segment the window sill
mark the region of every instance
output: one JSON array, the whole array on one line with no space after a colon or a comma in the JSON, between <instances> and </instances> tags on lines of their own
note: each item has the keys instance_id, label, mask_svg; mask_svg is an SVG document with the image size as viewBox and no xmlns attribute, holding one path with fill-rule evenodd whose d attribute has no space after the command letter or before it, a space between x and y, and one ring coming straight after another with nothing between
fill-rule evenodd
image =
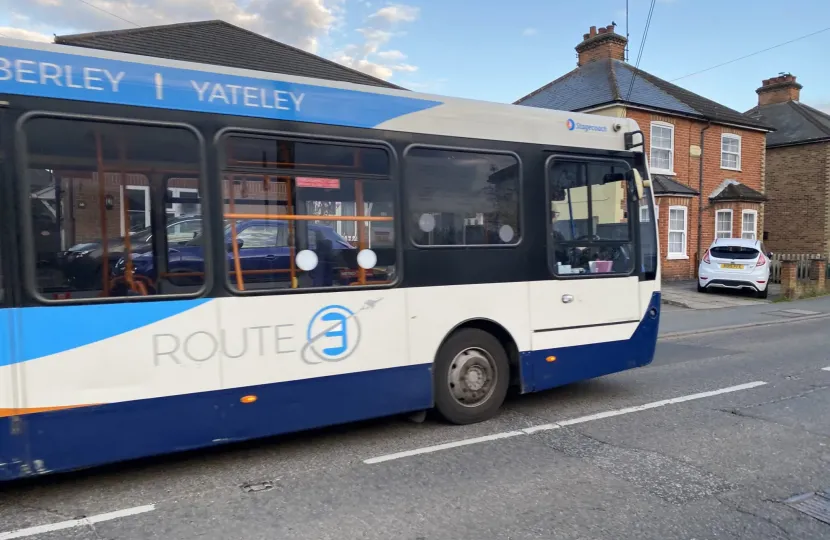
<instances>
[{"instance_id":1,"label":"window sill","mask_svg":"<svg viewBox=\"0 0 830 540\"><path fill-rule=\"evenodd\" d=\"M675 172L671 170L667 170L655 168L649 168L649 173L653 174L657 174L671 176L677 176Z\"/></svg>"},{"instance_id":2,"label":"window sill","mask_svg":"<svg viewBox=\"0 0 830 540\"><path fill-rule=\"evenodd\" d=\"M673 254L668 254L667 256L667 260L689 260L689 256L687 255Z\"/></svg>"},{"instance_id":3,"label":"window sill","mask_svg":"<svg viewBox=\"0 0 830 540\"><path fill-rule=\"evenodd\" d=\"M722 166L720 167L722 170L726 170L736 172L742 172L742 169L740 168L734 168Z\"/></svg>"}]
</instances>

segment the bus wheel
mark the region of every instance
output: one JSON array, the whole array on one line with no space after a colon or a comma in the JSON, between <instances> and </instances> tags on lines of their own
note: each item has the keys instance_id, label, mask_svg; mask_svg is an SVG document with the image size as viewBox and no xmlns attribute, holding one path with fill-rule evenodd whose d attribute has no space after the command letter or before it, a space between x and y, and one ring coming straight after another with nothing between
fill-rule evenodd
<instances>
[{"instance_id":1,"label":"bus wheel","mask_svg":"<svg viewBox=\"0 0 830 540\"><path fill-rule=\"evenodd\" d=\"M505 399L509 384L509 364L506 352L498 339L483 330L472 328L466 328L454 333L442 346L436 359L434 376L436 409L447 421L457 424L468 424L480 422L491 418L495 415Z\"/></svg>"}]
</instances>

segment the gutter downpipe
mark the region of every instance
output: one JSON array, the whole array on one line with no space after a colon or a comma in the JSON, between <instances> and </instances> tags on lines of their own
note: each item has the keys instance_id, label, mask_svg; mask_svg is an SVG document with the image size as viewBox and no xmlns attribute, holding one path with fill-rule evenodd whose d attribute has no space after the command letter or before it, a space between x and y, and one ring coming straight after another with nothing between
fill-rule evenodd
<instances>
[{"instance_id":1,"label":"gutter downpipe","mask_svg":"<svg viewBox=\"0 0 830 540\"><path fill-rule=\"evenodd\" d=\"M699 161L699 185L698 189L699 193L698 208L697 241L697 251L694 269L694 277L698 278L700 260L702 256L701 250L702 246L702 236L703 202L704 192L703 188L704 166L704 149L705 133L712 125L710 120L707 125L700 131L700 145L701 151Z\"/></svg>"}]
</instances>

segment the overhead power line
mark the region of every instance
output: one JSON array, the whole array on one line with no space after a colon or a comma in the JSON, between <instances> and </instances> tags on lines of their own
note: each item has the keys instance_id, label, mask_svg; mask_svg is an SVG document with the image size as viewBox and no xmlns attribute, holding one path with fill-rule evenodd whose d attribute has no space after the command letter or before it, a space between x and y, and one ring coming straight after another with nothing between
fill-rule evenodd
<instances>
[{"instance_id":1,"label":"overhead power line","mask_svg":"<svg viewBox=\"0 0 830 540\"><path fill-rule=\"evenodd\" d=\"M86 0L78 0L82 3L86 5L102 12L118 19L127 23L135 26L140 28L140 25L113 13L96 5L92 4Z\"/></svg>"},{"instance_id":2,"label":"overhead power line","mask_svg":"<svg viewBox=\"0 0 830 540\"><path fill-rule=\"evenodd\" d=\"M626 101L630 100L631 95L639 66L647 39L647 37L651 22L656 0L652 0L649 11L643 35L635 65L635 70L632 77L627 94Z\"/></svg>"},{"instance_id":3,"label":"overhead power line","mask_svg":"<svg viewBox=\"0 0 830 540\"><path fill-rule=\"evenodd\" d=\"M686 78L719 68L774 49L802 40L824 32L830 31L830 27L828 27L799 37L777 44L725 62L670 80L670 82L674 82Z\"/></svg>"}]
</instances>

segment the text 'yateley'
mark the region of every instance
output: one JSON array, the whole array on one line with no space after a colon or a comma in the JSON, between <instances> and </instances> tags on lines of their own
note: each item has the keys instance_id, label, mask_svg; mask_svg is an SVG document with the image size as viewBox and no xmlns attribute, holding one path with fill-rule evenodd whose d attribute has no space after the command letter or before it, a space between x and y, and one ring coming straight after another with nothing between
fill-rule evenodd
<instances>
[{"instance_id":1,"label":"text 'yateley'","mask_svg":"<svg viewBox=\"0 0 830 540\"><path fill-rule=\"evenodd\" d=\"M241 105L254 108L300 111L301 104L305 96L304 93L296 94L290 91L276 90L257 87L207 82L190 81L192 85L198 94L198 101L212 103L222 103L230 105Z\"/></svg>"}]
</instances>

